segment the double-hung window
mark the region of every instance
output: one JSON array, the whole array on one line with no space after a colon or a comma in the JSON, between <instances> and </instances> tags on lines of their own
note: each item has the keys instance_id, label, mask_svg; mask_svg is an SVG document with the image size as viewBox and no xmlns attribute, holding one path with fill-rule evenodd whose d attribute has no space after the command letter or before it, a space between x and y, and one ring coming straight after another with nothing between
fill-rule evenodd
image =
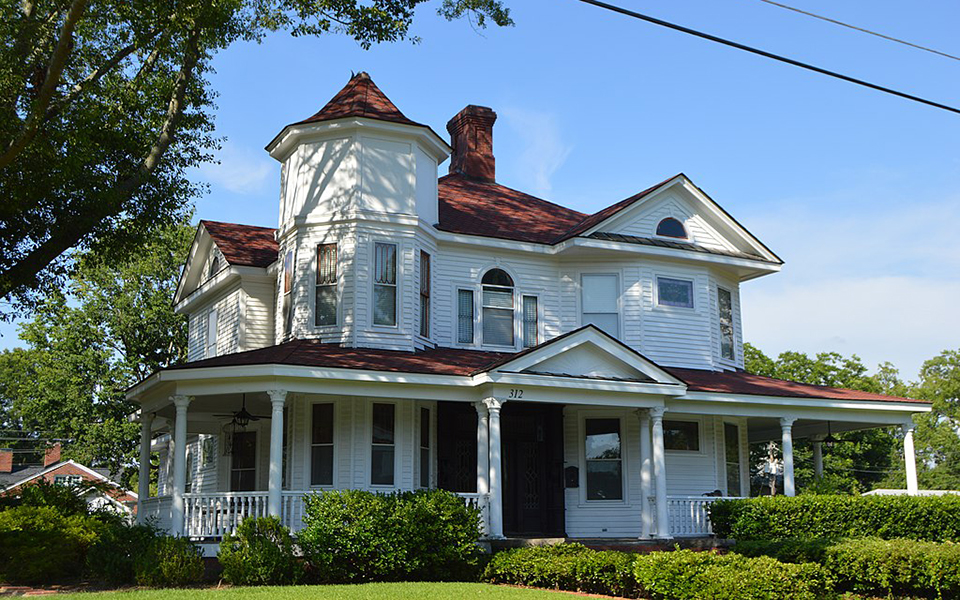
<instances>
[{"instance_id":1,"label":"double-hung window","mask_svg":"<svg viewBox=\"0 0 960 600\"><path fill-rule=\"evenodd\" d=\"M388 404L374 403L372 407L372 439L371 462L371 484L392 486L394 482L395 452L395 404Z\"/></svg>"},{"instance_id":2,"label":"double-hung window","mask_svg":"<svg viewBox=\"0 0 960 600\"><path fill-rule=\"evenodd\" d=\"M724 423L725 458L726 474L727 496L741 496L740 460L739 439L739 426L729 423Z\"/></svg>"},{"instance_id":3,"label":"double-hung window","mask_svg":"<svg viewBox=\"0 0 960 600\"><path fill-rule=\"evenodd\" d=\"M482 280L482 330L483 334L482 343L486 345L507 346L514 346L514 284L512 278L504 271L500 269L492 269L485 274Z\"/></svg>"},{"instance_id":4,"label":"double-hung window","mask_svg":"<svg viewBox=\"0 0 960 600\"><path fill-rule=\"evenodd\" d=\"M623 471L621 445L620 418L587 418L585 422L585 447L587 500L623 500L623 484L622 475Z\"/></svg>"},{"instance_id":5,"label":"double-hung window","mask_svg":"<svg viewBox=\"0 0 960 600\"><path fill-rule=\"evenodd\" d=\"M420 429L419 452L419 486L427 489L430 485L431 448L430 439L430 409L421 406L420 411Z\"/></svg>"},{"instance_id":6,"label":"double-hung window","mask_svg":"<svg viewBox=\"0 0 960 600\"><path fill-rule=\"evenodd\" d=\"M420 335L428 338L430 335L430 298L431 276L431 258L429 253L421 250L420 257Z\"/></svg>"},{"instance_id":7,"label":"double-hung window","mask_svg":"<svg viewBox=\"0 0 960 600\"><path fill-rule=\"evenodd\" d=\"M218 328L218 310L214 308L207 313L206 339L204 341L205 346L204 357L209 358L217 356Z\"/></svg>"},{"instance_id":8,"label":"double-hung window","mask_svg":"<svg viewBox=\"0 0 960 600\"><path fill-rule=\"evenodd\" d=\"M721 359L734 360L735 356L734 351L734 335L732 301L732 295L730 291L721 287L717 287L718 301L720 344Z\"/></svg>"},{"instance_id":9,"label":"double-hung window","mask_svg":"<svg viewBox=\"0 0 960 600\"><path fill-rule=\"evenodd\" d=\"M397 326L397 244L377 242L375 246L374 275L374 312L373 321L374 325L389 326Z\"/></svg>"},{"instance_id":10,"label":"double-hung window","mask_svg":"<svg viewBox=\"0 0 960 600\"><path fill-rule=\"evenodd\" d=\"M289 336L292 331L293 309L292 295L294 262L294 252L290 249L285 255L283 265L283 293L282 300L283 330L285 336Z\"/></svg>"},{"instance_id":11,"label":"double-hung window","mask_svg":"<svg viewBox=\"0 0 960 600\"><path fill-rule=\"evenodd\" d=\"M469 289L458 289L457 292L457 342L461 344L473 344L474 340L474 321L475 317L474 298L474 291Z\"/></svg>"},{"instance_id":12,"label":"double-hung window","mask_svg":"<svg viewBox=\"0 0 960 600\"><path fill-rule=\"evenodd\" d=\"M336 244L320 244L317 250L317 271L315 297L315 326L322 326L336 325L338 305L337 293L338 281L338 253Z\"/></svg>"},{"instance_id":13,"label":"double-hung window","mask_svg":"<svg viewBox=\"0 0 960 600\"><path fill-rule=\"evenodd\" d=\"M581 310L581 325L593 324L615 338L619 338L619 277L615 274L582 274L581 279Z\"/></svg>"},{"instance_id":14,"label":"double-hung window","mask_svg":"<svg viewBox=\"0 0 960 600\"><path fill-rule=\"evenodd\" d=\"M334 405L331 403L313 404L312 411L311 452L311 465L310 485L315 486L328 486L333 484L334 446Z\"/></svg>"},{"instance_id":15,"label":"double-hung window","mask_svg":"<svg viewBox=\"0 0 960 600\"><path fill-rule=\"evenodd\" d=\"M524 295L522 298L522 333L523 347L528 348L536 346L539 342L538 298L535 296Z\"/></svg>"}]
</instances>

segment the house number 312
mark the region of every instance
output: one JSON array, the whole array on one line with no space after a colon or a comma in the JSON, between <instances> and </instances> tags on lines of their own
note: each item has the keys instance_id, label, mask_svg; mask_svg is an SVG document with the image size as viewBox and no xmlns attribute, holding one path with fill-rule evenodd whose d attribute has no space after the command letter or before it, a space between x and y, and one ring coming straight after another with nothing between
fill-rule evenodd
<instances>
[{"instance_id":1,"label":"house number 312","mask_svg":"<svg viewBox=\"0 0 960 600\"><path fill-rule=\"evenodd\" d=\"M507 396L511 399L519 399L523 397L523 390L521 389L510 389L509 392L509 396Z\"/></svg>"}]
</instances>

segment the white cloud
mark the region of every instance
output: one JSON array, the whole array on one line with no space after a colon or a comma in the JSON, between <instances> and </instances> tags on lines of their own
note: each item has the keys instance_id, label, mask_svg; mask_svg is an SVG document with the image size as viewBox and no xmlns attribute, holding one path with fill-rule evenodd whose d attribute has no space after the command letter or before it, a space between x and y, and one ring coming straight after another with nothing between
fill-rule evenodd
<instances>
[{"instance_id":1,"label":"white cloud","mask_svg":"<svg viewBox=\"0 0 960 600\"><path fill-rule=\"evenodd\" d=\"M498 111L509 127L515 131L523 144L523 148L513 165L528 190L535 195L548 196L552 189L552 178L556 171L564 164L572 149L572 145L565 143L562 138L560 127L555 115L534 110L515 108L507 108Z\"/></svg>"},{"instance_id":2,"label":"white cloud","mask_svg":"<svg viewBox=\"0 0 960 600\"><path fill-rule=\"evenodd\" d=\"M237 145L227 141L216 155L219 164L204 164L199 169L201 176L214 187L221 187L231 192L239 194L254 194L263 192L272 178L273 167L269 158L265 156L262 150L253 151L249 148Z\"/></svg>"}]
</instances>

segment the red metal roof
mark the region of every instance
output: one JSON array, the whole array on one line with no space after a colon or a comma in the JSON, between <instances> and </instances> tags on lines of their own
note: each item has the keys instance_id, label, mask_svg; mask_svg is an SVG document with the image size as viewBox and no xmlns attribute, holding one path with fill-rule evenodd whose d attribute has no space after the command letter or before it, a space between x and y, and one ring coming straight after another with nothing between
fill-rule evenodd
<instances>
[{"instance_id":1,"label":"red metal roof","mask_svg":"<svg viewBox=\"0 0 960 600\"><path fill-rule=\"evenodd\" d=\"M295 124L313 123L348 117L364 117L378 120L425 127L427 126L413 121L406 117L372 80L366 72L360 72L353 76L345 86L318 112L312 116Z\"/></svg>"},{"instance_id":2,"label":"red metal roof","mask_svg":"<svg viewBox=\"0 0 960 600\"><path fill-rule=\"evenodd\" d=\"M201 220L200 224L206 229L229 264L243 266L266 267L277 260L279 249L275 236L276 229L212 221Z\"/></svg>"}]
</instances>

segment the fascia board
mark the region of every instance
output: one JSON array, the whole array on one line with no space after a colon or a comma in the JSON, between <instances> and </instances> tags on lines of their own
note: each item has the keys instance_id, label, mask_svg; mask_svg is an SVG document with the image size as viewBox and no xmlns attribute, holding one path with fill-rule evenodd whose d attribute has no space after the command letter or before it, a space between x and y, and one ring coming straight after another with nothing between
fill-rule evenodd
<instances>
[{"instance_id":1,"label":"fascia board","mask_svg":"<svg viewBox=\"0 0 960 600\"><path fill-rule=\"evenodd\" d=\"M211 279L204 282L174 306L175 312L182 313L204 301L211 295L221 290L229 284L244 279L252 279L259 278L270 281L274 280L269 273L269 268L231 265L221 271Z\"/></svg>"},{"instance_id":2,"label":"fascia board","mask_svg":"<svg viewBox=\"0 0 960 600\"><path fill-rule=\"evenodd\" d=\"M295 124L286 126L265 148L272 157L280 162L284 161L298 144L318 141L331 134L340 135L354 131L369 131L378 130L416 139L432 154L439 164L449 157L454 149L428 127L395 123L363 117L344 117L339 119L312 123Z\"/></svg>"},{"instance_id":3,"label":"fascia board","mask_svg":"<svg viewBox=\"0 0 960 600\"><path fill-rule=\"evenodd\" d=\"M594 239L582 237L578 237L565 241L563 249L558 249L558 253L577 247L606 250L635 254L668 258L685 261L705 262L738 268L760 271L758 276L781 271L782 264L777 263L698 252L690 250L682 250L662 247Z\"/></svg>"},{"instance_id":4,"label":"fascia board","mask_svg":"<svg viewBox=\"0 0 960 600\"><path fill-rule=\"evenodd\" d=\"M474 377L478 384L491 384L510 385L530 387L547 387L622 393L658 396L682 396L685 392L685 387L681 384L648 383L597 379L579 379L575 377L562 377L529 373L507 372L496 372Z\"/></svg>"},{"instance_id":5,"label":"fascia board","mask_svg":"<svg viewBox=\"0 0 960 600\"><path fill-rule=\"evenodd\" d=\"M919 403L886 401L881 402L866 400L845 400L789 397L738 394L727 394L703 392L689 392L684 396L677 398L677 402L699 401L717 404L738 404L759 406L763 405L779 407L813 408L815 409L869 411L903 413L923 413L933 410L930 404Z\"/></svg>"},{"instance_id":6,"label":"fascia board","mask_svg":"<svg viewBox=\"0 0 960 600\"><path fill-rule=\"evenodd\" d=\"M212 244L212 238L202 225L198 223L189 251L188 257L180 273L176 290L174 295L173 302L174 308L180 302L183 296L186 283L198 255L200 246L208 242Z\"/></svg>"}]
</instances>

